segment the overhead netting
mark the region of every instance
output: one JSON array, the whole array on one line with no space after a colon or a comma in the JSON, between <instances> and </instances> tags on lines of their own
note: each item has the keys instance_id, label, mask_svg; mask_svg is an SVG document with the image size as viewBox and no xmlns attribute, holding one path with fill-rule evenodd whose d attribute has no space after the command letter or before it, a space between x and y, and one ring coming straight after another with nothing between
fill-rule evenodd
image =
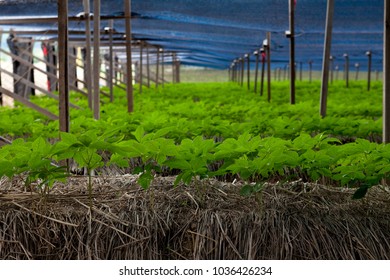
<instances>
[{"instance_id":1,"label":"overhead netting","mask_svg":"<svg viewBox=\"0 0 390 280\"><path fill-rule=\"evenodd\" d=\"M220 68L227 68L232 60L260 47L267 31L272 31L272 61L281 68L287 64L288 58L289 41L285 36L285 31L289 29L288 12L288 1L260 0L256 1L228 0L132 0L133 22L133 39L142 39L171 51L176 51L183 64L187 64ZM344 53L348 53L352 63L359 63L362 68L366 67L365 51L371 50L373 54L373 69L380 70L382 61L383 1L377 0L356 0L352 1L340 0L335 3L334 29L332 51L336 63L342 67ZM308 67L307 62L312 59L313 66L319 68L322 58L326 5L326 1L314 0L298 0L296 6L296 62L304 62L304 67ZM56 1L23 0L25 1L1 1L0 17L16 16L56 15L57 10ZM108 15L123 15L123 0L108 0L102 2L102 13ZM82 1L69 0L70 15L76 15L83 11ZM117 31L124 31L123 20L116 20L114 26ZM83 23L72 22L70 29L83 29ZM52 26L42 26L42 28L52 28ZM108 23L102 22L103 26Z\"/></svg>"}]
</instances>

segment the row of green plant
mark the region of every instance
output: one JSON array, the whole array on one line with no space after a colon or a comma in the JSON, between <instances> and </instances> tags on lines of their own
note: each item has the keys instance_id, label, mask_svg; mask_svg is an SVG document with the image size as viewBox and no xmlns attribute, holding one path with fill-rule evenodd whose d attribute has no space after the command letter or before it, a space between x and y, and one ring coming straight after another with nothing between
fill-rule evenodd
<instances>
[{"instance_id":1,"label":"row of green plant","mask_svg":"<svg viewBox=\"0 0 390 280\"><path fill-rule=\"evenodd\" d=\"M339 138L346 139L359 137L379 141L381 133L381 83L374 84L371 92L365 91L365 84L355 83L354 87L346 89L343 83L335 83L330 87L328 115L324 120L318 116L319 83L297 83L297 104L293 106L289 105L288 83L280 82L272 85L272 102L268 103L265 96L261 97L234 84L198 84L166 85L163 89L153 90L145 89L143 95L135 93L135 112L129 116L126 109L125 94L122 90L116 89L115 102L103 104L100 122L93 121L90 110L71 110L71 132L76 135L82 135L87 129L100 129L102 134L107 127L116 128L128 136L141 124L147 132L152 133L168 126L171 128L168 136L178 142L186 138L191 138L201 135L207 138L218 137L224 139L237 136L247 131L254 135L271 136L287 139L298 136L302 131L313 135L324 132ZM0 135L8 135L12 137L49 138L58 138L58 122L48 120L29 109L19 107L15 109L0 108ZM54 112L57 112L57 103L45 98L37 98L33 101ZM84 108L88 107L86 101L74 93L72 101Z\"/></svg>"},{"instance_id":2,"label":"row of green plant","mask_svg":"<svg viewBox=\"0 0 390 280\"><path fill-rule=\"evenodd\" d=\"M300 178L311 181L326 180L336 185L356 188L355 198L363 197L369 188L380 183L387 175L390 170L390 145L372 143L364 139L359 139L352 143L342 145L338 139L319 134L313 137L304 133L291 140L272 137L264 138L245 133L235 138L229 138L219 142L199 136L192 139L184 139L176 145L175 140L164 137L169 133L169 127L147 134L141 125L127 138L116 129L107 130L102 134L96 130L90 130L79 136L69 133L61 133L61 140L53 144L40 137L32 141L17 139L11 144L0 149L0 177L7 176L11 178L19 174L26 174L26 185L36 184L46 194L56 181L62 180L71 175L65 168L66 160L74 160L80 168L87 168L89 177L89 191L92 191L91 178L92 172L106 165L114 165L124 168L131 168L134 173L140 174L138 182L145 189L149 188L154 176L165 169L178 174L175 184L182 182L188 184L195 178L205 178L219 176L231 176L238 177L247 182L255 182L260 183L273 178L292 180ZM105 161L101 155L109 155L109 160ZM132 162L140 163L134 166Z\"/></svg>"}]
</instances>

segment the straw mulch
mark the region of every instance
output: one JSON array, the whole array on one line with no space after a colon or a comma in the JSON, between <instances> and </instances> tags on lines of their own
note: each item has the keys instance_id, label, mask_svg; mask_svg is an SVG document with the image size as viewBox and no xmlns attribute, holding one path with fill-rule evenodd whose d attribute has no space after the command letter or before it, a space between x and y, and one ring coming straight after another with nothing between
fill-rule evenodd
<instances>
[{"instance_id":1,"label":"straw mulch","mask_svg":"<svg viewBox=\"0 0 390 280\"><path fill-rule=\"evenodd\" d=\"M352 191L299 182L267 185L262 193L255 196L245 197L238 195L242 184L224 183L213 180L197 181L191 186L181 186L173 188L173 177L157 178L149 191L143 191L137 185L135 176L126 175L115 177L95 177L94 182L93 207L89 207L90 202L86 189L87 182L85 177L73 177L65 184L58 184L47 197L24 189L19 180L8 181L4 178L0 180L0 259L161 259L279 259L390 259L390 196L387 189L373 188L364 200L351 200Z\"/></svg>"}]
</instances>

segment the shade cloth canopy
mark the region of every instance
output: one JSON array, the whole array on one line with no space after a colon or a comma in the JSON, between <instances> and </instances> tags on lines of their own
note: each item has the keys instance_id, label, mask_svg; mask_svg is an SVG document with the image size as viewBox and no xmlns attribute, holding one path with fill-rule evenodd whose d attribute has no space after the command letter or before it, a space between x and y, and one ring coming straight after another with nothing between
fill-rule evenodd
<instances>
[{"instance_id":1,"label":"shade cloth canopy","mask_svg":"<svg viewBox=\"0 0 390 280\"><path fill-rule=\"evenodd\" d=\"M267 30L272 32L271 46L273 67L283 67L287 65L289 57L289 41L284 34L289 28L288 0L132 0L132 10L133 14L132 27L134 40L144 40L152 44L158 45L169 51L175 51L183 64L224 69L228 68L233 60L259 48L266 36ZM358 62L362 70L367 66L366 50L372 51L373 70L382 70L383 29L383 0L337 0L335 4L335 11L332 50L335 65L343 66L344 61L343 54L348 52L352 66ZM296 63L302 62L304 68L308 66L308 61L312 59L314 68L320 69L322 57L325 25L326 0L296 0ZM35 0L11 1L0 1L0 18L42 16L57 16L57 1L48 0L44 1ZM123 16L123 0L101 0L101 10L103 15ZM74 16L83 11L82 0L69 0L69 15ZM30 29L55 30L57 24L30 24L18 25L18 28ZM70 31L83 30L85 24L81 21L70 21ZM119 32L124 32L124 21L119 19L114 22L114 28ZM102 21L102 28L108 25L107 21ZM7 24L3 29L12 27Z\"/></svg>"}]
</instances>

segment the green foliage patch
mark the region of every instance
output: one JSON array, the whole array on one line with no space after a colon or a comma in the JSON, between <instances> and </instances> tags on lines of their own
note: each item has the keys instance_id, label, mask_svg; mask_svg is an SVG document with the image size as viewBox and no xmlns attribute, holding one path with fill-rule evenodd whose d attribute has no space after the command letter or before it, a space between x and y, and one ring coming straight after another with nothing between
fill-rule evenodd
<instances>
[{"instance_id":1,"label":"green foliage patch","mask_svg":"<svg viewBox=\"0 0 390 280\"><path fill-rule=\"evenodd\" d=\"M24 138L0 149L0 176L12 177L18 174L27 174L27 183L37 182L42 191L47 193L55 181L63 179L70 175L63 166L67 160L72 160L88 171L90 193L92 174L105 166L116 165L139 175L139 184L145 189L149 188L155 174L166 172L178 174L175 185L181 182L188 184L191 180L217 176L224 178L233 177L258 184L246 186L241 193L248 194L258 192L262 187L261 183L275 178L285 180L297 178L314 181L326 179L328 183L338 186L356 187L355 199L363 197L369 188L380 183L389 173L390 147L370 141L380 139L381 131L381 104L380 85L374 84L372 92L366 92L358 82L347 89L336 83L330 87L328 117L321 119L318 115L319 83L297 83L297 105L288 105L288 84L282 82L273 84L273 96L270 104L265 98L232 84L196 84L168 85L157 90L145 89L143 94L135 94L135 113L127 114L125 106L125 93L116 88L114 103L106 103L102 108L101 121L92 120L89 109L71 110L71 132L58 134L56 122L50 121L23 107L14 109L0 108L0 134ZM35 98L33 102L37 102L55 112L55 103L45 98ZM72 100L85 108L86 104L77 94L73 93Z\"/></svg>"}]
</instances>

